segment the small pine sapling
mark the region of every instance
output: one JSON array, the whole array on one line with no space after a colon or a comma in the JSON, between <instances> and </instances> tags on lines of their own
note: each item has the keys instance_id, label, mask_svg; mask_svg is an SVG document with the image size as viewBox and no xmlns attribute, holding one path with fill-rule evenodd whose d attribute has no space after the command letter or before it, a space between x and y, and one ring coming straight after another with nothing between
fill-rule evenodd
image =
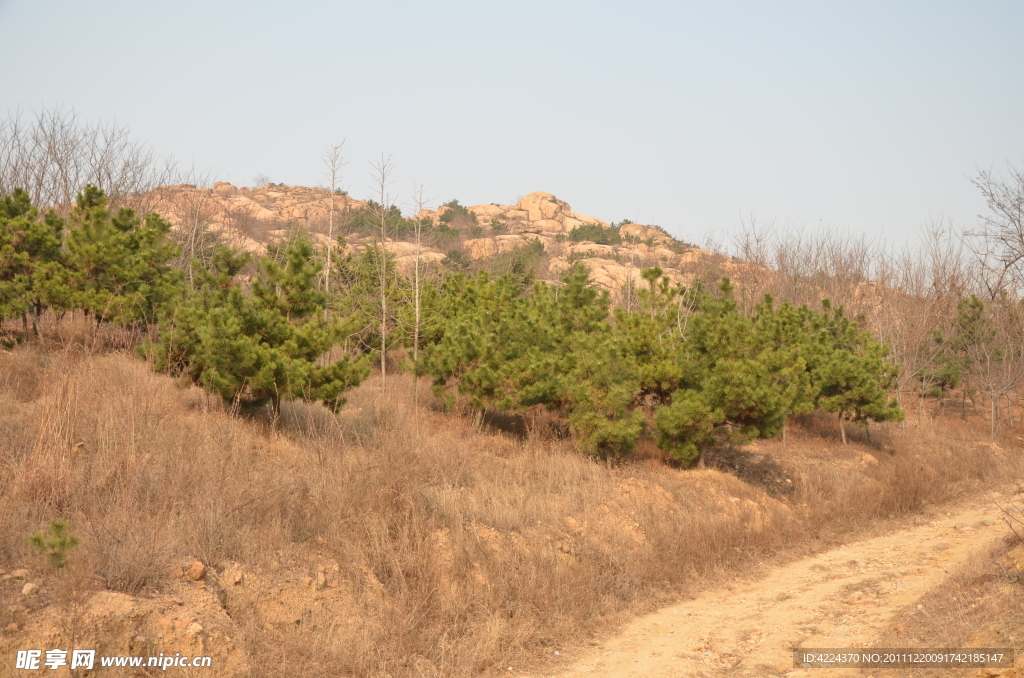
<instances>
[{"instance_id":1,"label":"small pine sapling","mask_svg":"<svg viewBox=\"0 0 1024 678\"><path fill-rule=\"evenodd\" d=\"M29 544L45 558L54 569L62 569L67 563L67 552L79 544L79 539L68 533L68 522L61 520L52 520L46 534L41 531L36 531L28 537Z\"/></svg>"}]
</instances>

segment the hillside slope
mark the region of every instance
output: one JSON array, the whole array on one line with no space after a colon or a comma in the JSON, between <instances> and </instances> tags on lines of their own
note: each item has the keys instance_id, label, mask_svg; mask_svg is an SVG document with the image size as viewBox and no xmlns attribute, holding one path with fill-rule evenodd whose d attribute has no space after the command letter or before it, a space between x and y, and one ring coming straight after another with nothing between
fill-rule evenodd
<instances>
[{"instance_id":1,"label":"hillside slope","mask_svg":"<svg viewBox=\"0 0 1024 678\"><path fill-rule=\"evenodd\" d=\"M570 204L549 193L535 192L522 197L515 205L486 204L466 207L476 221L463 227L455 242L424 242L420 251L421 261L438 264L453 250L464 253L470 260L480 260L506 253L538 241L544 246L546 258L539 277L555 281L573 262L582 261L590 270L595 285L619 295L624 288L641 285L640 269L658 265L677 283L690 282L698 270L719 264L725 259L681 242L655 227L629 223L612 229L606 221L572 211ZM296 225L310 232L318 243L326 246L332 195L325 189L268 185L258 188L241 188L219 181L210 189L186 184L161 187L145 198L144 205L168 219L179 230L208 230L219 235L230 246L263 255L268 244L286 236ZM345 235L345 252L356 253L379 241L379 233L354 231L346 225L346 217L367 207L367 202L336 194L334 198L335 233ZM408 271L417 252L411 237L388 237L385 247L395 255L401 269ZM583 225L607 230L615 244L600 244L589 240L573 241L567 236ZM449 207L443 206L435 210L424 210L415 216L438 224Z\"/></svg>"},{"instance_id":2,"label":"hillside slope","mask_svg":"<svg viewBox=\"0 0 1024 678\"><path fill-rule=\"evenodd\" d=\"M631 617L699 593L728 577L750 576L769 564L869 533L937 503L977 494L1020 475L1019 452L984 443L984 422L938 418L922 429L883 428L841 447L831 422L808 417L793 425L787 444L772 439L709 457L710 468L682 471L643 457L611 470L578 453L537 412L532 420L472 419L443 413L441 403L420 392L417 405L408 374L392 377L385 395L375 377L356 389L337 418L319 406L285 403L280 421L234 417L201 390L156 373L134 356L96 353L96 344L71 338L62 352L31 346L0 352L0 434L0 652L0 676L8 675L17 649L93 647L105 655L211 655L218 675L468 676L505 673L510 666L535 670ZM83 542L68 553L69 567L57 572L29 547L26 537L60 517Z\"/></svg>"}]
</instances>

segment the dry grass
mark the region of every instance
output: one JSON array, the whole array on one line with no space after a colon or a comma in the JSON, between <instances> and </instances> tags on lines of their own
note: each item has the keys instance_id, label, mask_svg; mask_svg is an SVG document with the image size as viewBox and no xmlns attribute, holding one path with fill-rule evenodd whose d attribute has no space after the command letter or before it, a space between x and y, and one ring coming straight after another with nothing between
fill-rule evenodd
<instances>
[{"instance_id":1,"label":"dry grass","mask_svg":"<svg viewBox=\"0 0 1024 678\"><path fill-rule=\"evenodd\" d=\"M958 648L983 647L1019 647L1024 637L1024 621L1019 614L1024 604L1024 585L1020 582L1024 575L1024 551L1019 545L1015 550L1010 543L994 545L990 552L980 553L951 573L941 585L899 613L871 645L878 647L935 647ZM944 669L944 675L959 676L981 675L977 669ZM914 669L893 670L893 676L919 675ZM863 669L864 676L873 673Z\"/></svg>"},{"instance_id":2,"label":"dry grass","mask_svg":"<svg viewBox=\"0 0 1024 678\"><path fill-rule=\"evenodd\" d=\"M778 439L755 442L751 447L761 454L769 455L788 472L794 483L793 502L807 509L803 517L809 533L826 538L850 531L863 529L873 523L916 513L970 494L982 488L1005 483L1020 477L1024 468L1012 429L996 444L988 442L987 424L980 416L961 421L958 415L926 419L922 425L885 424L873 426L869 439L862 429L847 432L851 443L844 447L840 444L838 427L834 415L819 412L795 419L785 445Z\"/></svg>"},{"instance_id":3,"label":"dry grass","mask_svg":"<svg viewBox=\"0 0 1024 678\"><path fill-rule=\"evenodd\" d=\"M189 555L215 566L233 560L256 572L315 572L316 562L337 563L332 585L345 593L346 619L314 615L300 628L267 624L264 598L239 599L229 611L242 630L256 675L323 675L327 666L336 675L469 676L512 665L521 667L632 613L643 611L802 544L810 526L822 539L963 494L978 484L1017 476L1016 457L973 442L975 431L952 424L935 425L935 441L897 432L837 452L811 417L790 434L790 445L761 444L793 478L795 490L784 502L717 469L677 471L654 461L640 461L611 470L536 432L522 439L480 429L481 424L436 412L421 390L421 409L413 409L409 377L388 379L392 390L383 398L375 378L356 390L338 418L317 407L287 404L279 422L230 417L205 393L150 372L146 364L123 354L89 355L85 342L68 341L66 350L50 353L31 347L0 353L0 442L0 568L12 568L33 560L24 537L56 517L67 518L83 543L72 556L79 580L142 596L161 587L163 569ZM862 464L864 451L874 451L876 463Z\"/></svg>"}]
</instances>

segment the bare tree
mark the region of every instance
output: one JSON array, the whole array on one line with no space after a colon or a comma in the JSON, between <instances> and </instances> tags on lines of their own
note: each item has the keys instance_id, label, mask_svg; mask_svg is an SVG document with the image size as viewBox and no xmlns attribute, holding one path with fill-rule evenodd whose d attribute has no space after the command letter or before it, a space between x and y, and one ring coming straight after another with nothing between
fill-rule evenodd
<instances>
[{"instance_id":1,"label":"bare tree","mask_svg":"<svg viewBox=\"0 0 1024 678\"><path fill-rule=\"evenodd\" d=\"M985 198L989 211L988 215L979 215L980 231L972 234L972 246L984 274L982 278L989 299L995 299L1001 291L1012 285L1014 294L1019 293L1024 279L1024 183L1024 172L1013 167L1008 167L1008 178L998 177L990 171L980 171L973 182Z\"/></svg>"},{"instance_id":2,"label":"bare tree","mask_svg":"<svg viewBox=\"0 0 1024 678\"><path fill-rule=\"evenodd\" d=\"M968 383L988 397L990 408L990 439L994 441L1001 412L1000 401L1007 396L1024 380L1024 347L1020 338L1022 321L1019 304L1005 297L986 304L974 297L961 301L962 311L958 318L961 351L967 370Z\"/></svg>"},{"instance_id":3,"label":"bare tree","mask_svg":"<svg viewBox=\"0 0 1024 678\"><path fill-rule=\"evenodd\" d=\"M418 362L418 355L419 339L422 317L421 299L422 287L422 262L423 228L422 220L418 216L425 208L427 201L424 195L424 188L422 184L414 185L414 225L415 251L413 273L413 301L414 305L413 354L414 363Z\"/></svg>"},{"instance_id":4,"label":"bare tree","mask_svg":"<svg viewBox=\"0 0 1024 678\"><path fill-rule=\"evenodd\" d=\"M388 193L388 188L393 182L391 177L394 167L390 156L384 157L382 153L380 163L370 165L373 169L371 189L378 199L372 203L379 229L379 249L380 267L379 271L380 289L380 325L381 347L380 361L382 394L386 392L386 360L389 325L388 320L388 295L387 236L389 208L393 203L394 198Z\"/></svg>"},{"instance_id":5,"label":"bare tree","mask_svg":"<svg viewBox=\"0 0 1024 678\"><path fill-rule=\"evenodd\" d=\"M330 180L330 201L328 227L328 240L325 273L325 288L329 294L332 260L335 203L337 184L338 171L346 164L341 155L341 151L346 141L342 139L342 142L329 147L323 158L324 162L328 169L327 174ZM329 310L325 308L325 318Z\"/></svg>"},{"instance_id":6,"label":"bare tree","mask_svg":"<svg viewBox=\"0 0 1024 678\"><path fill-rule=\"evenodd\" d=\"M424 186L414 184L413 195L414 196L415 250L413 273L413 295L414 315L413 338L413 363L414 367L413 380L413 390L415 421L418 434L418 386L419 380L415 371L418 364L420 335L422 323L422 281L423 277L422 258L423 234L423 221L418 215L425 209L427 202L424 193Z\"/></svg>"},{"instance_id":7,"label":"bare tree","mask_svg":"<svg viewBox=\"0 0 1024 678\"><path fill-rule=\"evenodd\" d=\"M211 219L220 209L220 205L210 192L202 190L190 190L181 192L175 196L174 203L179 215L177 228L171 235L171 240L181 247L181 252L174 264L178 268L186 270L190 284L194 278L194 270L193 261L198 259L205 265L209 265L209 256L220 237L210 230Z\"/></svg>"},{"instance_id":8,"label":"bare tree","mask_svg":"<svg viewBox=\"0 0 1024 678\"><path fill-rule=\"evenodd\" d=\"M35 204L65 212L70 209L79 190L88 182L104 188L112 206L125 205L147 212L145 197L156 186L182 182L188 174L179 170L173 159L160 158L151 148L132 137L128 126L116 123L88 123L81 121L77 112L58 109L43 110L30 119L18 111L0 121L0 194L8 194L17 186L29 192Z\"/></svg>"},{"instance_id":9,"label":"bare tree","mask_svg":"<svg viewBox=\"0 0 1024 678\"><path fill-rule=\"evenodd\" d=\"M918 399L918 422L922 426L926 418L925 399L953 375L943 368L949 366L949 345L941 339L950 336L958 297L966 290L968 261L963 239L951 222L940 215L921 228L921 245L879 254L873 275L875 303L861 303L860 308L869 327L891 348L893 357L901 367L897 396L902 404L903 390L915 391ZM943 390L939 390L939 406L941 410Z\"/></svg>"}]
</instances>

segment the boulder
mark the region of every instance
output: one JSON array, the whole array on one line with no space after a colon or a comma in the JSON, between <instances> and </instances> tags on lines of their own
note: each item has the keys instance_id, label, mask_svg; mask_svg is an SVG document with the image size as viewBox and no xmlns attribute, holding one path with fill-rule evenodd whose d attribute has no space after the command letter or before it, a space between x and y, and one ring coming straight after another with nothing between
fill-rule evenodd
<instances>
[{"instance_id":1,"label":"boulder","mask_svg":"<svg viewBox=\"0 0 1024 678\"><path fill-rule=\"evenodd\" d=\"M552 219L544 219L540 220L531 221L530 225L540 233L550 233L557 234L567 232L562 222Z\"/></svg>"},{"instance_id":2,"label":"boulder","mask_svg":"<svg viewBox=\"0 0 1024 678\"><path fill-rule=\"evenodd\" d=\"M525 196L518 201L515 207L519 210L527 212L529 221L536 221L549 220L561 222L564 215L572 213L568 203L558 199L552 194L544 192L534 192Z\"/></svg>"},{"instance_id":3,"label":"boulder","mask_svg":"<svg viewBox=\"0 0 1024 678\"><path fill-rule=\"evenodd\" d=\"M639 224L627 224L620 227L619 232L620 236L625 240L645 241L650 240L657 244L668 244L673 242L672 238L660 230L652 227Z\"/></svg>"},{"instance_id":4,"label":"boulder","mask_svg":"<svg viewBox=\"0 0 1024 678\"><path fill-rule=\"evenodd\" d=\"M546 192L534 192L523 197L513 206L500 205L492 203L473 206L466 208L477 216L480 224L486 226L496 220L507 222L511 233L548 233L553 234L566 233L581 225L588 224L609 225L602 220L573 212L567 203ZM440 217L448 208L443 206L435 210L421 210L416 218L429 219L435 223L439 222Z\"/></svg>"},{"instance_id":5,"label":"boulder","mask_svg":"<svg viewBox=\"0 0 1024 678\"><path fill-rule=\"evenodd\" d=\"M523 197L517 202L515 207L520 210L527 212L529 221L537 221L545 219L549 219L561 211L561 207L553 194L542 192L533 192Z\"/></svg>"},{"instance_id":6,"label":"boulder","mask_svg":"<svg viewBox=\"0 0 1024 678\"><path fill-rule=\"evenodd\" d=\"M492 218L505 216L508 211L508 207L494 204L482 205L472 206L468 208L469 211L479 216Z\"/></svg>"},{"instance_id":7,"label":"boulder","mask_svg":"<svg viewBox=\"0 0 1024 678\"><path fill-rule=\"evenodd\" d=\"M242 584L244 576L242 568L239 564L236 563L225 569L221 576L222 583L229 586L237 586Z\"/></svg>"},{"instance_id":8,"label":"boulder","mask_svg":"<svg viewBox=\"0 0 1024 678\"><path fill-rule=\"evenodd\" d=\"M197 581L204 579L206 575L206 566L198 560L193 562L188 571L188 574L191 579Z\"/></svg>"},{"instance_id":9,"label":"boulder","mask_svg":"<svg viewBox=\"0 0 1024 678\"><path fill-rule=\"evenodd\" d=\"M570 221L577 222L580 224L594 224L609 227L608 223L600 219L590 216L577 213L576 212L566 211L563 217L563 223Z\"/></svg>"},{"instance_id":10,"label":"boulder","mask_svg":"<svg viewBox=\"0 0 1024 678\"><path fill-rule=\"evenodd\" d=\"M518 221L529 222L529 213L525 210L509 209L504 213L504 218L511 221Z\"/></svg>"},{"instance_id":11,"label":"boulder","mask_svg":"<svg viewBox=\"0 0 1024 678\"><path fill-rule=\"evenodd\" d=\"M472 239L465 241L464 248L470 258L477 259L515 250L517 248L532 242L535 238L518 235L500 235L487 238Z\"/></svg>"},{"instance_id":12,"label":"boulder","mask_svg":"<svg viewBox=\"0 0 1024 678\"><path fill-rule=\"evenodd\" d=\"M213 192L218 195L225 196L231 196L237 193L237 188L228 182L214 182Z\"/></svg>"}]
</instances>

